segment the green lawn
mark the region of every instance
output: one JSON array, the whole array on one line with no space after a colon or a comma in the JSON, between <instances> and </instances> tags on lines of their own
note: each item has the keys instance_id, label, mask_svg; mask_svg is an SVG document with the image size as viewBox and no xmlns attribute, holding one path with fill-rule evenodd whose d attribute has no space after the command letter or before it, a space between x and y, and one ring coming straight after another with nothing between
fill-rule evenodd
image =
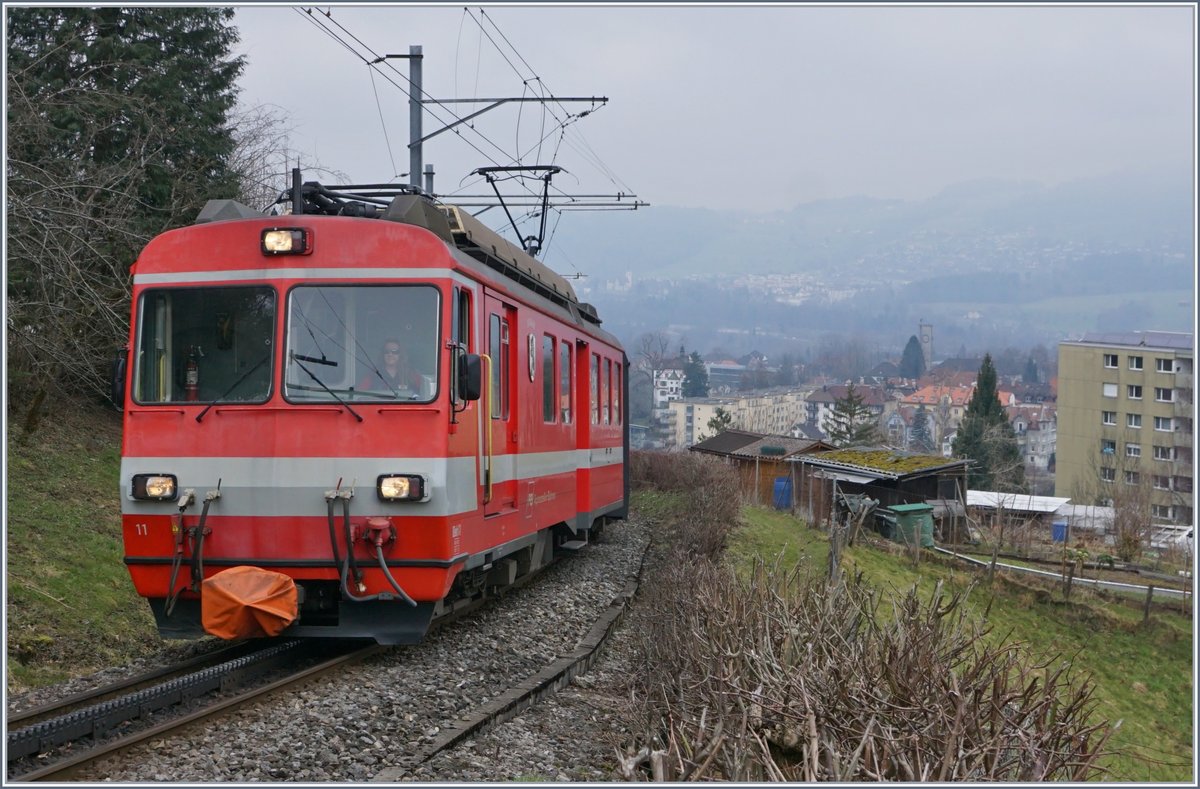
<instances>
[{"instance_id":1,"label":"green lawn","mask_svg":"<svg viewBox=\"0 0 1200 789\"><path fill-rule=\"evenodd\" d=\"M1088 594L1063 603L1060 593L1004 582L996 584L994 595L981 585L971 590L967 599L968 610L992 628L990 637L1025 644L1038 658L1070 660L1074 669L1091 675L1097 687L1097 715L1122 723L1109 744L1120 752L1108 765L1111 781L1189 781L1192 775L1193 627L1190 618L1168 611L1155 611L1150 629L1140 628L1141 612ZM782 554L784 563L806 562L823 572L828 560L827 536L788 515L761 508L743 509L744 526L735 533L728 555L742 568L757 554L770 559ZM852 572L861 570L869 581L884 591L904 591L916 584L924 595L931 594L940 579L946 588L966 588L979 577L972 571L926 557L915 565L910 557L861 544L843 551L844 568Z\"/></svg>"}]
</instances>

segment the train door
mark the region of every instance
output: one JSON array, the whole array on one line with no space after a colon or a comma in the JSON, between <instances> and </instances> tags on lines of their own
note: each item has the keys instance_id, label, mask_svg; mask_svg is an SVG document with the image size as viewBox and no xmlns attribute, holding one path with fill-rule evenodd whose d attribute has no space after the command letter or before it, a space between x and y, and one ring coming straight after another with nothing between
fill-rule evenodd
<instances>
[{"instance_id":1,"label":"train door","mask_svg":"<svg viewBox=\"0 0 1200 789\"><path fill-rule=\"evenodd\" d=\"M576 512L579 513L576 528L584 528L590 523L584 514L590 510L590 454L592 417L591 379L589 375L590 363L589 345L586 340L579 339L576 344L575 373L575 399L577 460L576 483Z\"/></svg>"},{"instance_id":2,"label":"train door","mask_svg":"<svg viewBox=\"0 0 1200 789\"><path fill-rule=\"evenodd\" d=\"M485 295L487 375L487 406L483 415L487 425L484 431L483 472L483 492L485 517L515 509L516 408L512 342L513 328L516 324L516 309L490 293Z\"/></svg>"}]
</instances>

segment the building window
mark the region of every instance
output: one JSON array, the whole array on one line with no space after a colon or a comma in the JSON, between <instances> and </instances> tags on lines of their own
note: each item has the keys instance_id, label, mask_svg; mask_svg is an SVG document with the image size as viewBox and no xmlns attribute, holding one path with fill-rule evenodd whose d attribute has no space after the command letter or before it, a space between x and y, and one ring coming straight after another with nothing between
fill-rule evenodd
<instances>
[{"instance_id":1,"label":"building window","mask_svg":"<svg viewBox=\"0 0 1200 789\"><path fill-rule=\"evenodd\" d=\"M1124 480L1126 485L1137 485L1140 481L1140 473L1136 471L1130 471L1128 470L1124 472Z\"/></svg>"},{"instance_id":2,"label":"building window","mask_svg":"<svg viewBox=\"0 0 1200 789\"><path fill-rule=\"evenodd\" d=\"M1172 431L1173 427L1173 419L1169 417L1154 417L1154 429L1157 431Z\"/></svg>"},{"instance_id":3,"label":"building window","mask_svg":"<svg viewBox=\"0 0 1200 789\"><path fill-rule=\"evenodd\" d=\"M1155 398L1157 402L1174 402L1173 393L1173 388L1155 387Z\"/></svg>"},{"instance_id":4,"label":"building window","mask_svg":"<svg viewBox=\"0 0 1200 789\"><path fill-rule=\"evenodd\" d=\"M1114 455L1116 450L1116 440L1101 439L1101 453L1105 455Z\"/></svg>"},{"instance_id":5,"label":"building window","mask_svg":"<svg viewBox=\"0 0 1200 789\"><path fill-rule=\"evenodd\" d=\"M1126 456L1136 458L1141 457L1141 453L1140 444L1128 442L1126 444Z\"/></svg>"},{"instance_id":6,"label":"building window","mask_svg":"<svg viewBox=\"0 0 1200 789\"><path fill-rule=\"evenodd\" d=\"M1174 448L1169 446L1153 445L1153 455L1155 460L1170 461L1174 461Z\"/></svg>"},{"instance_id":7,"label":"building window","mask_svg":"<svg viewBox=\"0 0 1200 789\"><path fill-rule=\"evenodd\" d=\"M1103 482L1113 482L1115 479L1115 469L1106 467L1100 467L1100 477Z\"/></svg>"},{"instance_id":8,"label":"building window","mask_svg":"<svg viewBox=\"0 0 1200 789\"><path fill-rule=\"evenodd\" d=\"M1142 425L1142 416L1139 414L1131 414L1127 414L1127 428L1139 429Z\"/></svg>"},{"instance_id":9,"label":"building window","mask_svg":"<svg viewBox=\"0 0 1200 789\"><path fill-rule=\"evenodd\" d=\"M1118 367L1118 356L1115 354L1103 354L1104 362L1104 367L1114 369Z\"/></svg>"},{"instance_id":10,"label":"building window","mask_svg":"<svg viewBox=\"0 0 1200 789\"><path fill-rule=\"evenodd\" d=\"M1137 370L1139 371L1143 369L1143 356L1128 356L1128 365L1130 370Z\"/></svg>"},{"instance_id":11,"label":"building window","mask_svg":"<svg viewBox=\"0 0 1200 789\"><path fill-rule=\"evenodd\" d=\"M1104 397L1116 398L1118 393L1118 385L1115 383L1102 383L1102 393Z\"/></svg>"},{"instance_id":12,"label":"building window","mask_svg":"<svg viewBox=\"0 0 1200 789\"><path fill-rule=\"evenodd\" d=\"M1127 385L1127 397L1130 399L1134 399L1138 400L1142 399L1142 385Z\"/></svg>"},{"instance_id":13,"label":"building window","mask_svg":"<svg viewBox=\"0 0 1200 789\"><path fill-rule=\"evenodd\" d=\"M1170 490L1170 476L1154 475L1153 480L1153 485L1155 489L1162 490Z\"/></svg>"},{"instance_id":14,"label":"building window","mask_svg":"<svg viewBox=\"0 0 1200 789\"><path fill-rule=\"evenodd\" d=\"M1156 371L1162 373L1170 373L1174 372L1172 359L1156 358Z\"/></svg>"},{"instance_id":15,"label":"building window","mask_svg":"<svg viewBox=\"0 0 1200 789\"><path fill-rule=\"evenodd\" d=\"M1167 520L1172 520L1173 516L1173 508L1169 505L1152 505L1152 516L1156 518Z\"/></svg>"},{"instance_id":16,"label":"building window","mask_svg":"<svg viewBox=\"0 0 1200 789\"><path fill-rule=\"evenodd\" d=\"M1116 421L1117 415L1115 411L1102 411L1102 424L1115 426L1117 423Z\"/></svg>"}]
</instances>

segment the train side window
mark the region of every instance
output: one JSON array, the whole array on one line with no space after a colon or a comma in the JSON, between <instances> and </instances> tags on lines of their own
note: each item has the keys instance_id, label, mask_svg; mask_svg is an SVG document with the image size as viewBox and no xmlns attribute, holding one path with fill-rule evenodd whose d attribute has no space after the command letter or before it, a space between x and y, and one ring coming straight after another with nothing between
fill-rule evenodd
<instances>
[{"instance_id":1,"label":"train side window","mask_svg":"<svg viewBox=\"0 0 1200 789\"><path fill-rule=\"evenodd\" d=\"M465 350L471 351L470 335L471 317L471 295L470 291L456 287L453 309L452 341L462 345Z\"/></svg>"},{"instance_id":2,"label":"train side window","mask_svg":"<svg viewBox=\"0 0 1200 789\"><path fill-rule=\"evenodd\" d=\"M603 424L610 424L611 402L610 404L611 384L611 360L605 359L603 365L602 392L603 420Z\"/></svg>"},{"instance_id":3,"label":"train side window","mask_svg":"<svg viewBox=\"0 0 1200 789\"><path fill-rule=\"evenodd\" d=\"M598 354L592 354L591 367L591 424L599 424L600 404L600 359Z\"/></svg>"},{"instance_id":4,"label":"train side window","mask_svg":"<svg viewBox=\"0 0 1200 789\"><path fill-rule=\"evenodd\" d=\"M559 397L561 420L562 424L571 424L571 399L572 391L571 382L572 378L571 353L571 348L568 342L564 340L559 344L559 364L560 382Z\"/></svg>"},{"instance_id":5,"label":"train side window","mask_svg":"<svg viewBox=\"0 0 1200 789\"><path fill-rule=\"evenodd\" d=\"M461 347L464 352L470 352L471 298L470 292L455 286L454 291L454 297L452 301L452 311L451 342L457 348ZM451 376L451 387L456 386L457 380L457 374ZM455 389L454 394L454 400L461 402L459 394ZM458 358L456 353L452 358L456 362Z\"/></svg>"},{"instance_id":6,"label":"train side window","mask_svg":"<svg viewBox=\"0 0 1200 789\"><path fill-rule=\"evenodd\" d=\"M501 369L503 361L502 336L502 321L500 316L492 313L489 318L489 355L491 359L489 378L491 413L492 418L500 418L502 412L500 398L503 390L501 383Z\"/></svg>"},{"instance_id":7,"label":"train side window","mask_svg":"<svg viewBox=\"0 0 1200 789\"><path fill-rule=\"evenodd\" d=\"M544 422L551 423L556 422L555 384L556 378L554 369L555 355L555 339L549 335L544 335L542 344L543 416Z\"/></svg>"},{"instance_id":8,"label":"train side window","mask_svg":"<svg viewBox=\"0 0 1200 789\"><path fill-rule=\"evenodd\" d=\"M613 367L613 374L614 372L612 395L613 407L613 420L614 424L620 424L622 420L621 401L621 394L622 390L621 383L621 362L616 362Z\"/></svg>"},{"instance_id":9,"label":"train side window","mask_svg":"<svg viewBox=\"0 0 1200 789\"><path fill-rule=\"evenodd\" d=\"M500 390L499 397L501 417L506 420L510 418L510 404L509 399L510 379L513 363L510 348L510 328L509 319L506 317L501 319L501 349L499 365L500 373Z\"/></svg>"}]
</instances>

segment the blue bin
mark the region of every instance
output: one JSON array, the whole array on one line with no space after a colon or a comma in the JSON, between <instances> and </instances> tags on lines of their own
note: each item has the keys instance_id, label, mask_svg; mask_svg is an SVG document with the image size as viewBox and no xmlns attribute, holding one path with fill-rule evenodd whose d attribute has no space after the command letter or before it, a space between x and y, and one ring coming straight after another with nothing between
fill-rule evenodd
<instances>
[{"instance_id":1,"label":"blue bin","mask_svg":"<svg viewBox=\"0 0 1200 789\"><path fill-rule=\"evenodd\" d=\"M773 504L776 509L789 509L792 504L792 481L790 477L778 477L774 480L773 497Z\"/></svg>"},{"instance_id":2,"label":"blue bin","mask_svg":"<svg viewBox=\"0 0 1200 789\"><path fill-rule=\"evenodd\" d=\"M1052 538L1053 542L1066 543L1068 532L1068 525L1067 521L1054 521L1052 524Z\"/></svg>"}]
</instances>

